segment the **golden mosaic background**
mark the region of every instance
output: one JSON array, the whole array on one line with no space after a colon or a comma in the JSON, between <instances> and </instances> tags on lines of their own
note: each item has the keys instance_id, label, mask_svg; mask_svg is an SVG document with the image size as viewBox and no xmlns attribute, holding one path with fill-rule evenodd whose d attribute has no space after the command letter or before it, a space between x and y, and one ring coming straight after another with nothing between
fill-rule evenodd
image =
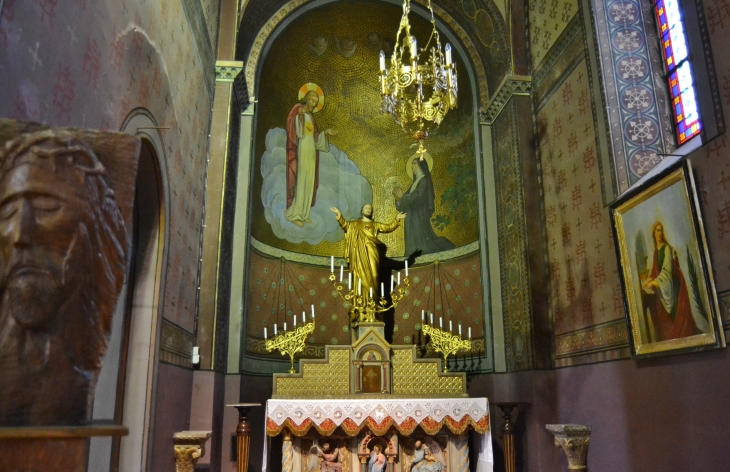
<instances>
[{"instance_id":1,"label":"golden mosaic background","mask_svg":"<svg viewBox=\"0 0 730 472\"><path fill-rule=\"evenodd\" d=\"M325 92L325 107L315 116L319 129L334 128L340 133L329 141L349 155L372 185L376 221L390 221L397 214L391 192L396 185L406 189L411 183L405 169L406 160L414 153L413 142L390 117L381 114L379 84L377 79L378 53L367 48L367 34L377 31L383 37L394 37L402 11L399 6L366 2L329 4L305 14L288 27L273 43L264 62L256 96L258 100L254 154L256 159L253 186L252 236L268 245L295 252L317 255L342 254L345 242L332 243L324 242L314 246L304 243L293 243L277 238L265 218L261 198L260 160L265 150L265 135L272 128L285 128L287 115L297 98L297 91L303 83L312 82L319 84ZM436 215L447 215L440 198L443 192L455 184L455 175L449 171L449 165L461 163L471 176L476 174L471 85L463 63L458 56L455 60L459 74L459 108L449 114L441 127L426 144L434 159L433 177L436 200ZM478 222L476 212L466 222L452 223L436 233L447 237L458 247L478 240ZM388 256L398 256L404 253L403 227L380 238L388 245ZM335 38L352 37L358 46L351 58L341 57L335 46ZM423 41L430 35L430 23L412 13L412 31ZM320 35L330 40L327 50L321 57L313 54L308 47ZM472 199L477 208L477 190L475 184L472 192L466 192L459 198Z\"/></svg>"}]
</instances>

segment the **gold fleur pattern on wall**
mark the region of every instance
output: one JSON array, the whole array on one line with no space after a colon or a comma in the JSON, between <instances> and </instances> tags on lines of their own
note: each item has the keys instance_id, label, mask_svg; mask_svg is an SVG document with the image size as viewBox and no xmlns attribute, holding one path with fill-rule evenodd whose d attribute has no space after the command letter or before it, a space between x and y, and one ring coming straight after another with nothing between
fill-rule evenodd
<instances>
[{"instance_id":1,"label":"gold fleur pattern on wall","mask_svg":"<svg viewBox=\"0 0 730 472\"><path fill-rule=\"evenodd\" d=\"M533 68L537 68L550 49L556 42L572 18L578 11L578 0L534 0L529 2L529 45Z\"/></svg>"},{"instance_id":2,"label":"gold fleur pattern on wall","mask_svg":"<svg viewBox=\"0 0 730 472\"><path fill-rule=\"evenodd\" d=\"M551 307L556 335L622 318L624 314L619 279L608 210L603 205L601 187L602 180L593 122L587 66L584 58L567 76L538 113L539 147L543 176L543 184L551 291Z\"/></svg>"}]
</instances>

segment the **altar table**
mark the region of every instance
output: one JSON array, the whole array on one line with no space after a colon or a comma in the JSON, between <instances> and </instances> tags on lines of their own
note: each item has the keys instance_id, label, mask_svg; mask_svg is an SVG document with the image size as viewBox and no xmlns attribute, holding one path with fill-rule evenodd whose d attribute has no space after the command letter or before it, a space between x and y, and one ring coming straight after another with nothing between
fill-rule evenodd
<instances>
[{"instance_id":1,"label":"altar table","mask_svg":"<svg viewBox=\"0 0 730 472\"><path fill-rule=\"evenodd\" d=\"M419 426L427 435L434 435L444 428L456 436L466 434L470 428L482 435L476 472L491 472L493 467L492 445L488 403L486 398L365 398L361 399L269 399L266 406L266 435L276 436L286 429L295 436L304 436L313 427L321 436L330 436L338 427L347 435L353 437L359 434L364 428L379 436L383 435L392 427L405 437L411 435ZM263 472L267 470L267 441L264 442Z\"/></svg>"}]
</instances>

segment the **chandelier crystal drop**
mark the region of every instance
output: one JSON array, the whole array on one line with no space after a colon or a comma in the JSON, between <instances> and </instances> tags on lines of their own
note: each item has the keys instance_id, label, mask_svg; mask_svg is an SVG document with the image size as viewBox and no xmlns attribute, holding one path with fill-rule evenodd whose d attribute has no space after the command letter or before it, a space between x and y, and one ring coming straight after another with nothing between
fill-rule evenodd
<instances>
[{"instance_id":1,"label":"chandelier crystal drop","mask_svg":"<svg viewBox=\"0 0 730 472\"><path fill-rule=\"evenodd\" d=\"M416 37L411 34L411 28L408 17L410 12L410 0L403 0L403 14L396 37L395 47L389 64L386 64L386 57L384 51L380 51L380 73L382 104L382 112L393 116L396 122L417 141L419 146L417 151L422 159L426 152L423 143L433 129L437 128L450 110L457 107L457 94L458 90L456 70L452 58L451 45L447 43L443 49L440 40L430 0L426 3L431 15L432 32L425 47L419 49Z\"/></svg>"}]
</instances>

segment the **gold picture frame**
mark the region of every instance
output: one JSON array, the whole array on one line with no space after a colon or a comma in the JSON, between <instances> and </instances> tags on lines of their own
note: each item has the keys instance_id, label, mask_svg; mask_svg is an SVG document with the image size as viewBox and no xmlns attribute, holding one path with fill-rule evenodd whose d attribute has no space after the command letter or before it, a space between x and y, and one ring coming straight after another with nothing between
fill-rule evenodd
<instances>
[{"instance_id":1,"label":"gold picture frame","mask_svg":"<svg viewBox=\"0 0 730 472\"><path fill-rule=\"evenodd\" d=\"M725 343L717 297L690 160L685 160L683 164L672 167L611 205L611 214L620 270L632 354L640 357L724 347Z\"/></svg>"}]
</instances>

